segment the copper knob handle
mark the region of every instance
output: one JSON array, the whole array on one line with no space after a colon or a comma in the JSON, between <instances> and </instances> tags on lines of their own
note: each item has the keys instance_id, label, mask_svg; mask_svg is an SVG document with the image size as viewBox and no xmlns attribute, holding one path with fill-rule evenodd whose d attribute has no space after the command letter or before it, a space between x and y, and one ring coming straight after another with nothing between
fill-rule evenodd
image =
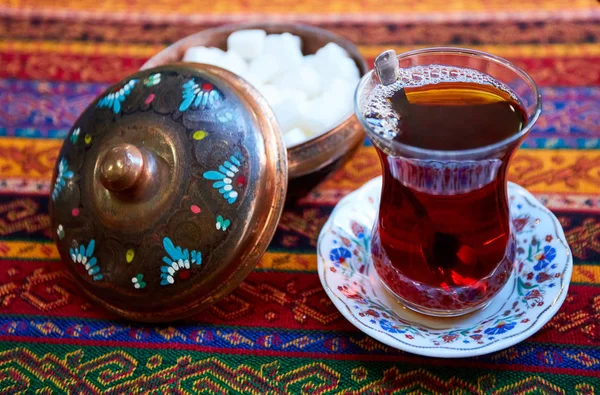
<instances>
[{"instance_id":1,"label":"copper knob handle","mask_svg":"<svg viewBox=\"0 0 600 395\"><path fill-rule=\"evenodd\" d=\"M134 188L138 183L142 177L145 163L144 156L138 148L130 144L120 144L107 151L100 162L100 181L105 188L113 192L123 192Z\"/></svg>"}]
</instances>

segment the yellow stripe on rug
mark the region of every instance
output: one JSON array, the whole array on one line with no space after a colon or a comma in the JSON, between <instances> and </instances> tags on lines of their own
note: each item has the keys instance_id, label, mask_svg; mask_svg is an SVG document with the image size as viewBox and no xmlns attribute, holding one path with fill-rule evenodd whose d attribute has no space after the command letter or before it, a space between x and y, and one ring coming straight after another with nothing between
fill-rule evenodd
<instances>
[{"instance_id":1,"label":"yellow stripe on rug","mask_svg":"<svg viewBox=\"0 0 600 395\"><path fill-rule=\"evenodd\" d=\"M110 55L137 58L149 58L166 47L164 45L150 44L112 43L85 42L75 41L71 42L44 40L7 40L0 41L0 51L10 52L67 54L87 56L98 55L106 56ZM600 46L596 44L572 44L510 45L469 45L469 48L491 53L499 56L513 58L523 57L532 58L561 58L590 57L600 56ZM364 45L358 47L361 53L366 59L372 59L387 49L393 48L397 53L401 53L416 49L435 46L431 45L398 46L382 45Z\"/></svg>"},{"instance_id":2,"label":"yellow stripe on rug","mask_svg":"<svg viewBox=\"0 0 600 395\"><path fill-rule=\"evenodd\" d=\"M5 179L15 177L20 177L33 180L42 179L50 180L60 148L61 148L63 141L52 139L36 139L4 137L0 139L0 178Z\"/></svg>"},{"instance_id":3,"label":"yellow stripe on rug","mask_svg":"<svg viewBox=\"0 0 600 395\"><path fill-rule=\"evenodd\" d=\"M29 259L42 260L56 260L61 259L54 244L49 242L45 243L25 241L0 241L0 259L21 259L25 260Z\"/></svg>"},{"instance_id":4,"label":"yellow stripe on rug","mask_svg":"<svg viewBox=\"0 0 600 395\"><path fill-rule=\"evenodd\" d=\"M33 40L29 41L17 40L4 40L0 42L0 51L10 52L31 53L39 53L68 54L84 56L119 56L135 58L149 58L166 47L162 45L137 44L84 42L76 41L70 42L43 40Z\"/></svg>"}]
</instances>

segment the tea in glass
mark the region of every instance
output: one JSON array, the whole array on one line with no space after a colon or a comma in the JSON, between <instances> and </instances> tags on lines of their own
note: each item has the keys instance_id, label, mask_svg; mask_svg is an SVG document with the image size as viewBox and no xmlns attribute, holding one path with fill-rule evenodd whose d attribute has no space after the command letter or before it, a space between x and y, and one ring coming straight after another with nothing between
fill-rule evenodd
<instances>
[{"instance_id":1,"label":"tea in glass","mask_svg":"<svg viewBox=\"0 0 600 395\"><path fill-rule=\"evenodd\" d=\"M539 96L532 81L522 72L505 61L481 53L466 53L462 50L441 49L420 51L398 57L398 63L408 63L408 67L398 68L394 80L387 85L376 81L373 74L366 76L357 90L357 112L378 152L382 164L383 184L378 219L373 231L372 252L375 267L382 281L407 306L424 313L436 315L457 315L467 313L484 305L506 285L512 271L515 257L515 243L512 235L508 207L506 174L510 158L539 114ZM525 91L522 81L531 82L531 93L522 98L516 93ZM497 77L468 66L481 65L486 72L496 71Z\"/></svg>"}]
</instances>

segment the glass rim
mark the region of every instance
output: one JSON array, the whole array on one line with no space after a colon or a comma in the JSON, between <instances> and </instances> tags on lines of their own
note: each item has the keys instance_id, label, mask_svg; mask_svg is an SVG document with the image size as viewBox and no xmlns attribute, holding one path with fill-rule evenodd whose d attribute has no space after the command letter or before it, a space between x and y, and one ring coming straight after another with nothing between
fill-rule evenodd
<instances>
[{"instance_id":1,"label":"glass rim","mask_svg":"<svg viewBox=\"0 0 600 395\"><path fill-rule=\"evenodd\" d=\"M416 154L420 156L431 156L437 158L450 158L476 156L489 152L495 151L504 147L526 135L536 122L540 115L542 106L542 97L537 85L533 79L522 69L511 62L501 57L486 52L470 49L455 47L430 47L405 52L397 55L397 59L399 60L417 55L428 54L450 54L472 56L483 58L487 61L501 65L509 69L515 73L531 87L536 101L532 116L528 117L527 124L517 133L495 143L476 148L448 151L422 148L392 140L383 138L372 132L372 128L368 124L364 118L363 112L359 109L359 95L364 89L365 84L373 78L375 73L374 68L367 72L361 79L355 90L354 97L354 110L359 121L366 131L368 136L383 142L385 146L398 147L410 153Z\"/></svg>"}]
</instances>

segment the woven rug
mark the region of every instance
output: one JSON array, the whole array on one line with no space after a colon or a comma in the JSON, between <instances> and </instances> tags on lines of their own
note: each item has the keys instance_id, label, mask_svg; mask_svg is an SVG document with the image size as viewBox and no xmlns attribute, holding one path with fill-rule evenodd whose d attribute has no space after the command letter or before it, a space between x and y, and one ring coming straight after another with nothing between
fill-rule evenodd
<instances>
[{"instance_id":1,"label":"woven rug","mask_svg":"<svg viewBox=\"0 0 600 395\"><path fill-rule=\"evenodd\" d=\"M278 394L497 393L600 394L600 95L600 5L591 0L482 0L470 2L459 0L329 0L245 0L180 2L172 0L0 0L0 394L129 394L133 393ZM382 50L392 47L398 52L431 45L460 45L482 50L510 59L530 73L541 87L544 100L542 117L513 161L510 179L529 189L560 218L573 251L575 266L567 300L555 318L530 339L501 352L475 358L451 360L420 357L389 348L359 332L337 312L322 289L316 271L315 249L318 232L338 200L380 172L376 154L368 144L343 168L286 211L268 251L257 268L234 293L209 310L183 324L155 326L134 324L111 316L83 296L65 270L52 244L47 210L50 176L62 140L79 114L105 86L137 70L146 59L171 42L199 30L231 21L264 20L294 20L318 25L352 39L370 61Z\"/></svg>"}]
</instances>

